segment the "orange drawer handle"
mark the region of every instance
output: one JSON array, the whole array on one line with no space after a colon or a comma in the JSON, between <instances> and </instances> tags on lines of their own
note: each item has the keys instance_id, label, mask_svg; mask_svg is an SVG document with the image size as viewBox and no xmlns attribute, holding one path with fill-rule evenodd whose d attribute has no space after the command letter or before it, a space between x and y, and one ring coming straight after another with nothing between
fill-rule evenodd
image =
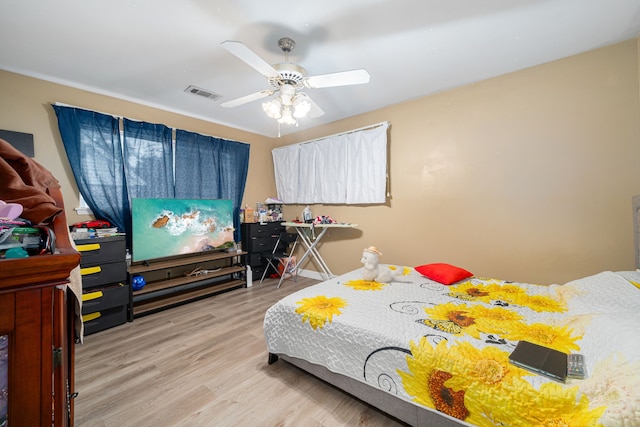
<instances>
[{"instance_id":1,"label":"orange drawer handle","mask_svg":"<svg viewBox=\"0 0 640 427\"><path fill-rule=\"evenodd\" d=\"M101 246L100 245L99 243L94 243L90 244L85 244L77 245L77 250L80 252L94 251L99 250Z\"/></svg>"},{"instance_id":2,"label":"orange drawer handle","mask_svg":"<svg viewBox=\"0 0 640 427\"><path fill-rule=\"evenodd\" d=\"M81 276L96 274L101 272L101 267L99 266L93 266L95 267L91 267L81 268L80 270Z\"/></svg>"},{"instance_id":3,"label":"orange drawer handle","mask_svg":"<svg viewBox=\"0 0 640 427\"><path fill-rule=\"evenodd\" d=\"M95 292L87 293L82 295L82 301L89 301L100 298L103 296L103 292L101 291L97 291Z\"/></svg>"}]
</instances>

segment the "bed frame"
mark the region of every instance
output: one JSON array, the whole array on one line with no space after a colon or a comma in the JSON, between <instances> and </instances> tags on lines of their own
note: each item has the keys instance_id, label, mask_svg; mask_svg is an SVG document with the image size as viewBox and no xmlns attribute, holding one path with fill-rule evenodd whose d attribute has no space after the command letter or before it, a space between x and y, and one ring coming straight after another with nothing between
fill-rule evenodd
<instances>
[{"instance_id":1,"label":"bed frame","mask_svg":"<svg viewBox=\"0 0 640 427\"><path fill-rule=\"evenodd\" d=\"M335 387L380 410L399 420L412 426L445 427L459 427L464 424L445 414L437 412L433 412L410 403L371 386L345 376L331 372L325 367L297 358L281 354L269 353L269 364L275 363L278 359L282 359L291 364L313 375Z\"/></svg>"},{"instance_id":2,"label":"bed frame","mask_svg":"<svg viewBox=\"0 0 640 427\"><path fill-rule=\"evenodd\" d=\"M275 363L278 359L282 359L290 363L378 409L412 426L447 427L458 427L462 425L468 425L445 414L428 410L409 403L390 394L350 378L332 372L322 366L311 363L305 360L281 354L269 353L269 364ZM632 199L634 238L635 260L635 267L640 269L640 195L636 195Z\"/></svg>"}]
</instances>

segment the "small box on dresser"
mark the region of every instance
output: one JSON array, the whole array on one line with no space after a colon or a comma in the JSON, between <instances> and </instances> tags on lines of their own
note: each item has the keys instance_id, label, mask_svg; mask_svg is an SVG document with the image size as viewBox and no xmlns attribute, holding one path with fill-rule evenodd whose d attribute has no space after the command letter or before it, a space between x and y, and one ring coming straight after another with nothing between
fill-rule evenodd
<instances>
[{"instance_id":1,"label":"small box on dresser","mask_svg":"<svg viewBox=\"0 0 640 427\"><path fill-rule=\"evenodd\" d=\"M83 304L82 311L85 335L87 335L126 323L129 316L131 296L131 292L127 283L126 244L124 236L112 236L96 238L76 240L76 246L81 255L80 263L83 289Z\"/></svg>"}]
</instances>

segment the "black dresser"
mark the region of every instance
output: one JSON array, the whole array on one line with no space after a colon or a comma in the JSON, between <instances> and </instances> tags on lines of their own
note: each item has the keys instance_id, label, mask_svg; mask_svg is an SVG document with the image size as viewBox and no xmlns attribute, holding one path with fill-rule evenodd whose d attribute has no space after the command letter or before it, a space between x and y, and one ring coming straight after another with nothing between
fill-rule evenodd
<instances>
[{"instance_id":1,"label":"black dresser","mask_svg":"<svg viewBox=\"0 0 640 427\"><path fill-rule=\"evenodd\" d=\"M264 259L265 256L271 253L276 243L280 233L285 231L285 227L281 225L281 222L267 222L263 224L257 223L241 223L242 245L242 249L247 252L246 259L246 263L252 268L253 281L259 281L268 265ZM278 273L274 270L268 271L266 277L273 273Z\"/></svg>"},{"instance_id":2,"label":"black dresser","mask_svg":"<svg viewBox=\"0 0 640 427\"><path fill-rule=\"evenodd\" d=\"M85 335L87 335L128 322L131 294L127 280L126 245L124 235L98 238L75 240L77 248L81 255L80 263L83 289L82 304L82 313Z\"/></svg>"}]
</instances>

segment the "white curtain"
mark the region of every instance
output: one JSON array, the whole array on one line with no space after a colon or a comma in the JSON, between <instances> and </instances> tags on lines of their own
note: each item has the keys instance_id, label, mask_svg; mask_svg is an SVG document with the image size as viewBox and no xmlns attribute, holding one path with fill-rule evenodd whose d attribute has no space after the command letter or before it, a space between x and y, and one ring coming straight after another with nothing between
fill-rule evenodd
<instances>
[{"instance_id":1,"label":"white curtain","mask_svg":"<svg viewBox=\"0 0 640 427\"><path fill-rule=\"evenodd\" d=\"M276 188L279 200L298 200L298 171L300 167L300 145L292 145L278 148L276 153L273 149L272 154L274 165ZM289 177L296 177L294 178L287 178Z\"/></svg>"},{"instance_id":2,"label":"white curtain","mask_svg":"<svg viewBox=\"0 0 640 427\"><path fill-rule=\"evenodd\" d=\"M286 180L297 180L297 188L295 200L299 203L311 204L314 203L315 186L316 182L314 178L316 174L316 167L314 159L314 146L310 144L306 144L302 145L299 145L299 166L295 173L285 177Z\"/></svg>"},{"instance_id":3,"label":"white curtain","mask_svg":"<svg viewBox=\"0 0 640 427\"><path fill-rule=\"evenodd\" d=\"M386 202L387 176L387 131L389 124L385 122L368 128L303 143L276 148L272 152L278 196L284 203L311 204L315 203L338 204L380 204Z\"/></svg>"}]
</instances>

